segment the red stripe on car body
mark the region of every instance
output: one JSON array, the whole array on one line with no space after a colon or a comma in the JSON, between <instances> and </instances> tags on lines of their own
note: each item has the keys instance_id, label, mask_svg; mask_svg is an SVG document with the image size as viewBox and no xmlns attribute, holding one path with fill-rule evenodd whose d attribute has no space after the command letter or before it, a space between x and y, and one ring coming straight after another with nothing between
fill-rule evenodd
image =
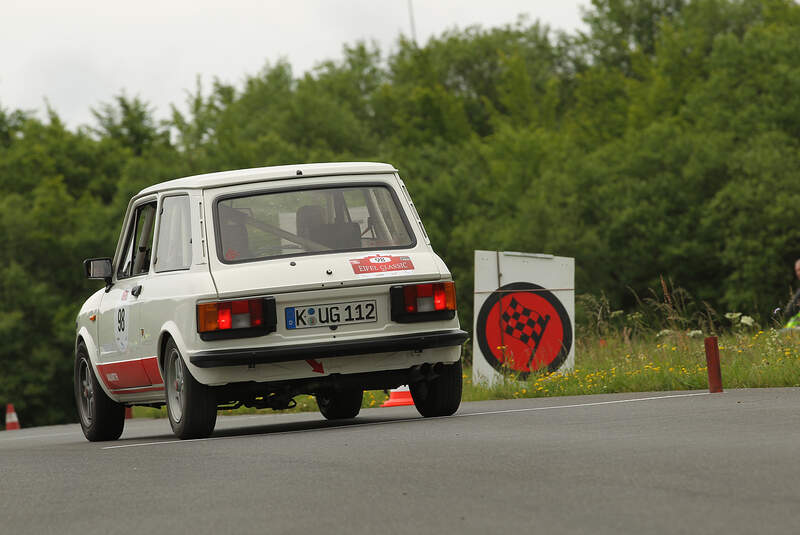
<instances>
[{"instance_id":1,"label":"red stripe on car body","mask_svg":"<svg viewBox=\"0 0 800 535\"><path fill-rule=\"evenodd\" d=\"M138 359L134 359L108 363L102 363L97 365L99 375L108 388L112 390L150 386L154 384L163 384L163 380L158 369L157 356Z\"/></svg>"},{"instance_id":2,"label":"red stripe on car body","mask_svg":"<svg viewBox=\"0 0 800 535\"><path fill-rule=\"evenodd\" d=\"M123 394L140 393L160 391L164 391L164 386L157 386L153 387L134 388L124 389L112 390L113 393L118 394Z\"/></svg>"}]
</instances>

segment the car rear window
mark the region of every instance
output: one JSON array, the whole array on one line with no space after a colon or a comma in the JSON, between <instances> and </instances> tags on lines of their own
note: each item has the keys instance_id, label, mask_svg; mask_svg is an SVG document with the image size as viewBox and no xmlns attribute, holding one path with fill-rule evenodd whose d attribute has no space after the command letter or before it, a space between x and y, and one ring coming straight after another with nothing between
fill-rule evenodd
<instances>
[{"instance_id":1,"label":"car rear window","mask_svg":"<svg viewBox=\"0 0 800 535\"><path fill-rule=\"evenodd\" d=\"M228 263L296 255L367 249L409 248L415 245L415 239L399 206L397 198L390 188L383 185L358 185L261 193L225 198L216 202L216 225L218 254L221 261Z\"/></svg>"}]
</instances>

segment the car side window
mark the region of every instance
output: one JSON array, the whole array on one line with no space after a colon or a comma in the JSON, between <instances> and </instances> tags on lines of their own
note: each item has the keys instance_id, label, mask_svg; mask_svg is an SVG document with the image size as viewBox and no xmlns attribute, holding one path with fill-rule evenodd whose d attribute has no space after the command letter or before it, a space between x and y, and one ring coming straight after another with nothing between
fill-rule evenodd
<instances>
[{"instance_id":1,"label":"car side window","mask_svg":"<svg viewBox=\"0 0 800 535\"><path fill-rule=\"evenodd\" d=\"M145 274L149 271L153 240L153 236L156 208L156 202L150 202L137 207L126 234L125 249L117 273L118 278L125 278Z\"/></svg>"},{"instance_id":2,"label":"car side window","mask_svg":"<svg viewBox=\"0 0 800 535\"><path fill-rule=\"evenodd\" d=\"M154 262L155 272L161 272L188 269L191 264L191 230L190 207L188 195L163 197L160 213L160 220L158 234L156 258Z\"/></svg>"}]
</instances>

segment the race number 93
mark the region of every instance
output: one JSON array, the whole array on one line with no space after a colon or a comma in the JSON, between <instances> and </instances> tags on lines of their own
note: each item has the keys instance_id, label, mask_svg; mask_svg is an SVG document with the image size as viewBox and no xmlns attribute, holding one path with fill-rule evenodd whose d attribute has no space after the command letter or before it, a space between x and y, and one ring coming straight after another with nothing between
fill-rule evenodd
<instances>
[{"instance_id":1,"label":"race number 93","mask_svg":"<svg viewBox=\"0 0 800 535\"><path fill-rule=\"evenodd\" d=\"M123 352L127 349L129 320L126 307L119 307L116 311L116 320L114 324L115 340L119 351Z\"/></svg>"}]
</instances>

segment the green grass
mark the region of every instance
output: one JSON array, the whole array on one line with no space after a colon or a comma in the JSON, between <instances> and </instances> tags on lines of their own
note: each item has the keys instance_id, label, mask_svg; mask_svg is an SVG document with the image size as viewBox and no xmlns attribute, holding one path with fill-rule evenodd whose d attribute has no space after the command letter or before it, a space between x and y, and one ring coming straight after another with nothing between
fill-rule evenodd
<instances>
[{"instance_id":1,"label":"green grass","mask_svg":"<svg viewBox=\"0 0 800 535\"><path fill-rule=\"evenodd\" d=\"M681 332L672 332L659 336L643 336L634 340L624 336L602 338L595 336L583 337L576 345L576 368L572 372L532 375L525 381L517 380L513 374L508 374L503 381L490 388L472 382L471 368L465 366L463 401L581 395L602 393L689 390L703 390L708 388L706 361L702 336L693 337ZM767 331L742 331L726 334L719 339L723 388L793 387L800 386L800 332L785 333L772 329ZM382 391L367 391L364 396L363 408L379 407L388 396ZM318 411L312 396L297 396L297 407L282 412L297 412ZM134 406L134 417L166 418L166 410ZM269 409L242 408L231 411L221 411L221 414L257 414L274 412Z\"/></svg>"},{"instance_id":2,"label":"green grass","mask_svg":"<svg viewBox=\"0 0 800 535\"><path fill-rule=\"evenodd\" d=\"M465 373L464 401L591 394L602 393L708 389L708 379L703 338L692 338L683 333L671 333L661 337L654 336L634 341L593 337L579 342L576 348L576 368L572 372L532 375L525 381L519 381L511 374L492 388L472 384L471 377ZM771 330L734 333L722 336L719 341L723 388L744 388L800 386L800 334Z\"/></svg>"}]
</instances>

